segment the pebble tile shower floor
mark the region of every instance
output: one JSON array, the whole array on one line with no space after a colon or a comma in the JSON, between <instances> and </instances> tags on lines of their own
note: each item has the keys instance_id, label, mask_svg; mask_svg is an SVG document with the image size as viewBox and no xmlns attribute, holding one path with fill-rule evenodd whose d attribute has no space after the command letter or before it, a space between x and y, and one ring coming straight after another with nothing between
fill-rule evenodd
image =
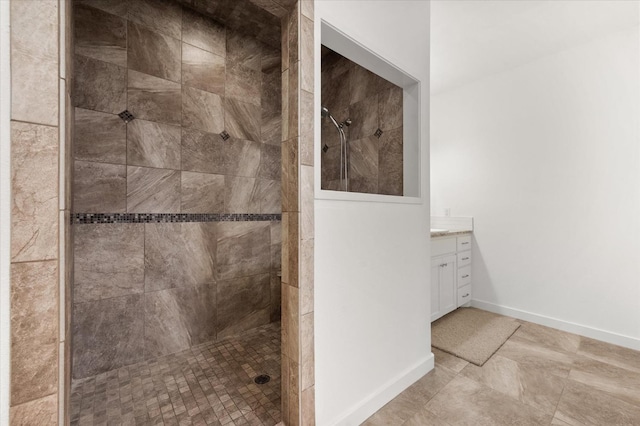
<instances>
[{"instance_id":1,"label":"pebble tile shower floor","mask_svg":"<svg viewBox=\"0 0 640 426\"><path fill-rule=\"evenodd\" d=\"M281 421L280 374L280 323L273 323L255 329L235 338L217 342L204 343L178 353L150 360L73 382L71 394L71 425L274 425ZM268 383L261 385L254 383L254 377L260 374L267 374L272 377Z\"/></svg>"}]
</instances>

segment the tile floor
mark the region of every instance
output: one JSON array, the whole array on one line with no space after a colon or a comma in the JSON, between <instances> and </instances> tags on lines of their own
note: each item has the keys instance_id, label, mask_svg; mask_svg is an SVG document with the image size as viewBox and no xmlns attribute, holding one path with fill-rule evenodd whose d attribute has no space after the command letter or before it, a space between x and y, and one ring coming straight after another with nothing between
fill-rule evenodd
<instances>
[{"instance_id":1,"label":"tile floor","mask_svg":"<svg viewBox=\"0 0 640 426\"><path fill-rule=\"evenodd\" d=\"M274 425L281 420L280 379L280 323L273 323L246 333L239 337L218 342L211 342L195 346L188 350L122 368L106 373L73 382L71 396L71 425L270 425ZM254 377L265 373L271 375L271 381L263 385L254 384Z\"/></svg>"},{"instance_id":2,"label":"tile floor","mask_svg":"<svg viewBox=\"0 0 640 426\"><path fill-rule=\"evenodd\" d=\"M640 425L640 352L616 346L522 321L522 325L506 343L481 368L434 348L435 369L382 408L365 422L365 426L390 425L523 425Z\"/></svg>"}]
</instances>

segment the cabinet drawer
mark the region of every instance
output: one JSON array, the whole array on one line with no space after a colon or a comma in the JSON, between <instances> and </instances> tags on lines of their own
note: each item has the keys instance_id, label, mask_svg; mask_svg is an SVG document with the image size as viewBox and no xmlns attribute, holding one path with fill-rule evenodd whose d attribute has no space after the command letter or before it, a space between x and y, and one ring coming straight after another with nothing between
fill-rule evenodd
<instances>
[{"instance_id":1,"label":"cabinet drawer","mask_svg":"<svg viewBox=\"0 0 640 426\"><path fill-rule=\"evenodd\" d=\"M471 235L467 235L463 236L457 237L457 251L461 251L470 250L471 248Z\"/></svg>"},{"instance_id":2,"label":"cabinet drawer","mask_svg":"<svg viewBox=\"0 0 640 426\"><path fill-rule=\"evenodd\" d=\"M468 265L467 266L459 268L457 274L457 286L460 287L464 286L471 283L471 267L472 266Z\"/></svg>"},{"instance_id":3,"label":"cabinet drawer","mask_svg":"<svg viewBox=\"0 0 640 426\"><path fill-rule=\"evenodd\" d=\"M458 289L457 304L458 307L467 303L471 301L471 284L462 287Z\"/></svg>"},{"instance_id":4,"label":"cabinet drawer","mask_svg":"<svg viewBox=\"0 0 640 426\"><path fill-rule=\"evenodd\" d=\"M471 263L471 251L465 251L463 252L457 253L457 266L460 267L468 265Z\"/></svg>"},{"instance_id":5,"label":"cabinet drawer","mask_svg":"<svg viewBox=\"0 0 640 426\"><path fill-rule=\"evenodd\" d=\"M431 256L433 257L445 254L452 253L456 252L456 238L452 237L451 238L447 238L431 240Z\"/></svg>"}]
</instances>

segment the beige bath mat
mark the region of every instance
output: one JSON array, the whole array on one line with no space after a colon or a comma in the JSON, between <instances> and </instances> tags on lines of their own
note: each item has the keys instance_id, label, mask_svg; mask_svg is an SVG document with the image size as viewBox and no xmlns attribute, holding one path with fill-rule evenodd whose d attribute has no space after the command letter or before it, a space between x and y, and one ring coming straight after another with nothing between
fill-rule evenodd
<instances>
[{"instance_id":1,"label":"beige bath mat","mask_svg":"<svg viewBox=\"0 0 640 426\"><path fill-rule=\"evenodd\" d=\"M432 346L470 362L481 367L521 325L514 319L474 308L460 308L432 323Z\"/></svg>"}]
</instances>

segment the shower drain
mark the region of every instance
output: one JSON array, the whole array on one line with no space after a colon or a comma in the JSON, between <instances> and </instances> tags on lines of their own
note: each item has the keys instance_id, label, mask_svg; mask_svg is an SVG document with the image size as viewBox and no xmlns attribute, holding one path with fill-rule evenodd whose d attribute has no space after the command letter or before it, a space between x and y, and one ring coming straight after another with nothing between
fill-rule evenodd
<instances>
[{"instance_id":1,"label":"shower drain","mask_svg":"<svg viewBox=\"0 0 640 426\"><path fill-rule=\"evenodd\" d=\"M259 385L268 383L270 380L270 376L266 374L263 374L256 377L255 376L254 382Z\"/></svg>"}]
</instances>

